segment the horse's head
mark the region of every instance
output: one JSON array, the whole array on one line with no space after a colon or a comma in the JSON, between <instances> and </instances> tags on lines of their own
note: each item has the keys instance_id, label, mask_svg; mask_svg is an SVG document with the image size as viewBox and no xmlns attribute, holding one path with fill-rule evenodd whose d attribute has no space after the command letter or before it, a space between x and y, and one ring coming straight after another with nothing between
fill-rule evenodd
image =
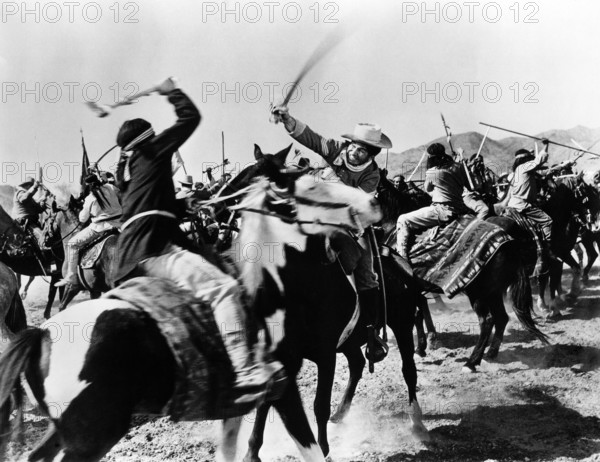
<instances>
[{"instance_id":1,"label":"horse's head","mask_svg":"<svg viewBox=\"0 0 600 462\"><path fill-rule=\"evenodd\" d=\"M305 174L304 170L276 169L271 165L264 165L268 171L272 171L272 176L261 178L251 185L247 194L237 208L242 212L242 223L236 244L233 248L242 253L236 257L240 267L242 279L250 295L253 296L264 280L264 270L270 275L283 293L283 287L278 272L286 263L286 246L301 252L305 252L308 237L315 235L330 237L339 232L361 234L365 228L381 219L381 212L377 200L371 195L338 182L322 181L319 177Z\"/></svg>"}]
</instances>

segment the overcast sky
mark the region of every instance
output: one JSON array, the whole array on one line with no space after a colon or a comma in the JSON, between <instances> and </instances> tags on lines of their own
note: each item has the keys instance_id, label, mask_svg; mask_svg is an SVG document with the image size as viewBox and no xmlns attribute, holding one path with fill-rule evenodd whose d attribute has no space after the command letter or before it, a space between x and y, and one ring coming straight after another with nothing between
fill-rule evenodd
<instances>
[{"instance_id":1,"label":"overcast sky","mask_svg":"<svg viewBox=\"0 0 600 462\"><path fill-rule=\"evenodd\" d=\"M201 110L203 122L181 151L189 171L197 178L209 162L221 162L221 130L225 133L226 158L241 164L251 162L254 142L266 152L275 152L291 142L281 125L269 124L268 108L272 92L279 97L285 84L291 83L315 48L336 28L346 37L310 71L300 85L301 93L290 104L290 112L325 136L335 137L352 130L355 122L377 122L393 141L395 153L416 146L444 134L438 113L443 112L453 132L482 131L479 120L529 133L581 125L598 128L600 50L599 1L477 2L317 1L211 2L188 1L84 2L1 2L0 71L2 86L0 157L2 164L0 183L16 183L40 161L49 181L69 181L68 163L81 161L80 127L92 161L113 144L119 125L126 119L143 116L159 131L174 121L174 113L164 97L153 95L129 107L117 109L109 118L97 118L82 102L90 98L107 104L174 74ZM108 168L119 155L115 152L102 164ZM502 138L506 134L490 132L492 139Z\"/></svg>"}]
</instances>

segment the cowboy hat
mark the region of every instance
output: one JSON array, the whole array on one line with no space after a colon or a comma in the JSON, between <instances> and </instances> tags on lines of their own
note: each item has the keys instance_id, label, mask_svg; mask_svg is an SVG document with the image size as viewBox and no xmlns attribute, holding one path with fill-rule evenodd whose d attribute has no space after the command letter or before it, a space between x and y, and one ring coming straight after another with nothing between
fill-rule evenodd
<instances>
[{"instance_id":1,"label":"cowboy hat","mask_svg":"<svg viewBox=\"0 0 600 462\"><path fill-rule=\"evenodd\" d=\"M180 180L179 183L183 186L190 186L190 187L194 184L193 179L194 178L190 175L186 175L183 181Z\"/></svg>"},{"instance_id":2,"label":"cowboy hat","mask_svg":"<svg viewBox=\"0 0 600 462\"><path fill-rule=\"evenodd\" d=\"M28 185L33 185L35 181L36 180L32 177L26 177L25 181L17 186L24 187Z\"/></svg>"},{"instance_id":3,"label":"cowboy hat","mask_svg":"<svg viewBox=\"0 0 600 462\"><path fill-rule=\"evenodd\" d=\"M387 149L392 147L392 142L386 135L382 133L381 129L378 125L369 123L357 123L352 134L345 134L341 136L347 139L374 147Z\"/></svg>"}]
</instances>

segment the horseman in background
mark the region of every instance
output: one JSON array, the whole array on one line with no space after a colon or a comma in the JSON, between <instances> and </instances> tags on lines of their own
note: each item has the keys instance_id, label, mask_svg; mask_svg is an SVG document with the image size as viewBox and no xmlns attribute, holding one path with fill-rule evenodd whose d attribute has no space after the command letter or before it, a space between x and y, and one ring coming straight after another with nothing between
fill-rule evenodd
<instances>
[{"instance_id":1,"label":"horseman in background","mask_svg":"<svg viewBox=\"0 0 600 462\"><path fill-rule=\"evenodd\" d=\"M67 273L63 279L55 284L56 287L64 286L68 284L78 284L77 268L79 257L79 252L88 244L98 239L101 235L119 227L122 210L117 188L113 184L105 183L95 174L90 174L84 179L89 192L84 201L83 207L79 214L79 223L85 223L91 219L91 224L73 236L69 241L67 248Z\"/></svg>"},{"instance_id":2,"label":"horseman in background","mask_svg":"<svg viewBox=\"0 0 600 462\"><path fill-rule=\"evenodd\" d=\"M175 108L177 120L173 126L156 136L150 123L143 119L136 119L125 121L119 130L116 141L123 151L117 169L117 182L122 192L124 225L118 239L116 281L121 282L136 276L148 276L169 279L179 286L192 292L195 298L211 305L236 377L233 387L235 403L255 402L266 395L267 388L272 382L283 378L283 365L269 358L258 357L249 347L244 330L245 313L242 304L242 289L236 279L223 272L202 256L187 250L190 246L178 223L176 215L178 208L176 201L171 167L173 154L192 134L200 122L201 116L193 102L177 87L172 79L167 79L153 90L166 97Z\"/></svg>"},{"instance_id":3,"label":"horseman in background","mask_svg":"<svg viewBox=\"0 0 600 462\"><path fill-rule=\"evenodd\" d=\"M325 138L315 132L304 123L290 116L288 107L275 105L271 109L272 114L282 121L286 130L295 140L323 157L344 184L359 188L368 193L375 195L380 179L379 169L375 161L375 156L380 153L381 149L388 149L392 147L390 139L382 133L380 127L373 124L363 123L357 124L352 134L341 135L348 141L341 141ZM379 302L380 296L378 279L373 267L373 251L367 237L363 236L359 241L362 248L362 254L354 271L355 280L361 307L364 313L374 325L379 308ZM385 353L377 341L372 357L375 362L384 358Z\"/></svg>"},{"instance_id":4,"label":"horseman in background","mask_svg":"<svg viewBox=\"0 0 600 462\"><path fill-rule=\"evenodd\" d=\"M460 215L470 213L463 200L463 191L470 188L464 167L445 152L444 146L439 143L434 143L427 148L428 155L426 177L424 185L424 190L432 196L432 205L399 216L397 223L397 245L398 253L410 264L410 251L415 235L435 226L447 224L460 216Z\"/></svg>"},{"instance_id":5,"label":"horseman in background","mask_svg":"<svg viewBox=\"0 0 600 462\"><path fill-rule=\"evenodd\" d=\"M35 238L35 242L40 249L44 247L43 242L43 233L40 221L40 215L46 210L48 197L50 196L50 192L38 181L31 177L28 177L25 182L17 186L13 199L13 219L26 231L32 234ZM35 196L39 189L43 191L40 197L36 200Z\"/></svg>"},{"instance_id":6,"label":"horseman in background","mask_svg":"<svg viewBox=\"0 0 600 462\"><path fill-rule=\"evenodd\" d=\"M536 172L543 176L548 176L566 166L568 162L560 164L550 169L541 170L548 157L547 147L549 143L548 140L542 140L544 147L540 152L534 153L525 149L516 150L513 168L514 176L509 189L507 207L515 210L532 225L540 230L542 237L542 267L546 268L549 257L554 257L551 247L552 218L537 206L538 189L536 179Z\"/></svg>"}]
</instances>

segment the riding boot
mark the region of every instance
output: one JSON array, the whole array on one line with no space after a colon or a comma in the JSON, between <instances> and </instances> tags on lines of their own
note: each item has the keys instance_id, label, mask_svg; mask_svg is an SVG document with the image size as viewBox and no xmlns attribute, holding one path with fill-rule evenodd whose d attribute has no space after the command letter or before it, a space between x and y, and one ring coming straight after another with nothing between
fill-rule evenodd
<instances>
[{"instance_id":1,"label":"riding boot","mask_svg":"<svg viewBox=\"0 0 600 462\"><path fill-rule=\"evenodd\" d=\"M387 356L388 350L387 346L384 341L380 338L379 333L380 326L376 325L377 314L380 306L379 299L380 297L379 288L373 288L358 292L360 308L362 312L367 320L367 329L373 332L374 338L369 340L367 344L367 348L365 352L366 357L372 362L376 363L382 360ZM372 352L370 347L372 345Z\"/></svg>"},{"instance_id":2,"label":"riding boot","mask_svg":"<svg viewBox=\"0 0 600 462\"><path fill-rule=\"evenodd\" d=\"M410 230L407 226L400 226L397 231L397 250L400 256L411 266L410 255L410 251L412 240L412 236Z\"/></svg>"},{"instance_id":3,"label":"riding boot","mask_svg":"<svg viewBox=\"0 0 600 462\"><path fill-rule=\"evenodd\" d=\"M79 250L70 245L67 245L67 273L64 277L53 286L58 287L65 286L68 284L76 285L79 281L76 271L77 269L79 257Z\"/></svg>"},{"instance_id":4,"label":"riding boot","mask_svg":"<svg viewBox=\"0 0 600 462\"><path fill-rule=\"evenodd\" d=\"M230 358L236 377L233 387L234 395L234 402L239 403L255 402L264 399L272 399L270 392L280 393L280 384L286 381L285 371L282 364L268 355L262 356L253 350L248 344L245 328L244 317L238 284L232 280L231 282L221 286L222 291L220 301L215 307L215 319L221 330L226 350Z\"/></svg>"}]
</instances>

